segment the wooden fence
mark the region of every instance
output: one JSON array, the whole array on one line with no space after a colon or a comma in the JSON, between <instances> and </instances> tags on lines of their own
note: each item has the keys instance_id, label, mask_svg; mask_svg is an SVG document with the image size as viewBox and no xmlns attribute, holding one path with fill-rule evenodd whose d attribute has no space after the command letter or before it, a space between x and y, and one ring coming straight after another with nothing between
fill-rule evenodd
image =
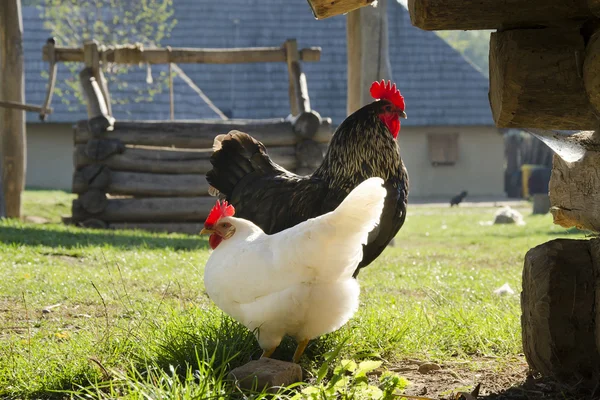
<instances>
[{"instance_id":1,"label":"wooden fence","mask_svg":"<svg viewBox=\"0 0 600 400\"><path fill-rule=\"evenodd\" d=\"M204 175L211 169L210 158L215 136L234 130L246 132L265 144L272 159L283 167L301 174L309 174L319 165L332 134L331 119L322 117L311 109L305 76L301 70L299 61L319 61L320 49L311 48L298 51L295 40L287 40L282 48L225 49L143 49L133 46L121 46L117 48L100 47L96 42L86 43L82 49L60 48L49 42L44 49L45 59L59 61L83 61L87 65L80 74L80 81L87 99L89 119L78 122L74 127L74 173L72 191L79 196L73 201L71 222L81 226L105 228L131 228L173 232L198 233L216 199L208 194L209 185ZM284 62L288 63L291 118L256 120L142 121L116 121L113 117L108 90L101 68L101 61L134 64L141 62L156 63L194 62L215 63L242 62Z\"/></svg>"}]
</instances>

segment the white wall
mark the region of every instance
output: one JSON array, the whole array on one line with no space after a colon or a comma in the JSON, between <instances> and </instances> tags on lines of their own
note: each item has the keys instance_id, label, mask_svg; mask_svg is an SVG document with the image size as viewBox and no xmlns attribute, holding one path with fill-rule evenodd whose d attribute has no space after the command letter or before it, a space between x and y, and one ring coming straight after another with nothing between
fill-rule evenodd
<instances>
[{"instance_id":1,"label":"white wall","mask_svg":"<svg viewBox=\"0 0 600 400\"><path fill-rule=\"evenodd\" d=\"M439 197L448 198L457 194L463 190L467 190L470 196L504 196L504 146L503 137L494 127L403 127L398 137L402 159L407 167L410 179L410 197ZM458 158L455 165L441 166L432 166L429 157L427 133L458 133Z\"/></svg>"},{"instance_id":2,"label":"white wall","mask_svg":"<svg viewBox=\"0 0 600 400\"><path fill-rule=\"evenodd\" d=\"M398 137L402 157L410 175L410 197L433 197L448 198L466 189L470 196L503 196L504 146L502 135L493 127L460 127L454 128L430 127L403 127ZM46 188L71 190L73 169L73 136L71 124L27 124L27 152L28 150L26 184L27 188ZM459 132L458 145L458 160L454 166L432 166L429 160L427 137L427 133L454 133Z\"/></svg>"},{"instance_id":3,"label":"white wall","mask_svg":"<svg viewBox=\"0 0 600 400\"><path fill-rule=\"evenodd\" d=\"M26 188L64 189L70 191L71 187L73 171L73 149L74 149L72 124L38 123L34 124L28 123L26 127L27 131L27 155Z\"/></svg>"}]
</instances>

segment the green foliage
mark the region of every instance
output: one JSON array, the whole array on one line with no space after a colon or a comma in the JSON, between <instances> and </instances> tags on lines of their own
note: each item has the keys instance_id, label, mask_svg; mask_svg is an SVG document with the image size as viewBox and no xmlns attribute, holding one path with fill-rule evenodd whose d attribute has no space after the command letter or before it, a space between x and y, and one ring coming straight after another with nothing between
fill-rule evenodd
<instances>
[{"instance_id":1,"label":"green foliage","mask_svg":"<svg viewBox=\"0 0 600 400\"><path fill-rule=\"evenodd\" d=\"M168 37L177 22L173 17L173 0L44 0L44 5L39 7L45 28L51 31L52 35L57 38L57 46L82 47L85 41L95 40L101 45L112 45L135 44L145 47L158 47L162 40ZM168 73L162 71L144 84L133 84L123 79L123 74L140 67L109 63L103 67L109 86L116 90L111 91L112 104L123 104L131 102L150 102L155 95L164 91L168 84ZM82 67L80 63L66 63L71 75L64 86L57 85L55 93L72 110L78 108L76 104L85 102L78 78L78 74ZM123 91L129 94L124 96ZM43 76L48 77L44 71Z\"/></svg>"},{"instance_id":2,"label":"green foliage","mask_svg":"<svg viewBox=\"0 0 600 400\"><path fill-rule=\"evenodd\" d=\"M378 374L374 372L382 366L382 361L367 360L357 363L353 360L343 359L335 368L332 375L327 382L317 378L316 384L307 386L294 396L291 400L309 400L342 399L346 400L355 399L370 399L389 400L398 398L398 391L407 387L409 383L405 378L388 371L382 371ZM329 357L323 365L328 367L332 361Z\"/></svg>"},{"instance_id":3,"label":"green foliage","mask_svg":"<svg viewBox=\"0 0 600 400\"><path fill-rule=\"evenodd\" d=\"M465 56L487 76L489 73L489 48L490 30L482 30L478 31L437 31L436 33L452 46L455 49Z\"/></svg>"}]
</instances>

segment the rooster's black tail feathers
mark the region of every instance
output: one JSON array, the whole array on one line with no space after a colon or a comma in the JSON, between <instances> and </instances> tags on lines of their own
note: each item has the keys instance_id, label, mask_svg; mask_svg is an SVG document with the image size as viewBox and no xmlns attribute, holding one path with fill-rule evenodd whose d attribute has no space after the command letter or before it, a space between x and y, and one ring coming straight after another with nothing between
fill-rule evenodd
<instances>
[{"instance_id":1,"label":"rooster's black tail feathers","mask_svg":"<svg viewBox=\"0 0 600 400\"><path fill-rule=\"evenodd\" d=\"M211 195L215 196L221 194L228 198L230 198L235 187L243 178L252 173L260 173L274 170L274 165L269 158L264 145L247 134L239 131L232 131L227 134L219 135L215 138L213 146L214 152L210 159L213 168L205 175L211 187L209 191Z\"/></svg>"}]
</instances>

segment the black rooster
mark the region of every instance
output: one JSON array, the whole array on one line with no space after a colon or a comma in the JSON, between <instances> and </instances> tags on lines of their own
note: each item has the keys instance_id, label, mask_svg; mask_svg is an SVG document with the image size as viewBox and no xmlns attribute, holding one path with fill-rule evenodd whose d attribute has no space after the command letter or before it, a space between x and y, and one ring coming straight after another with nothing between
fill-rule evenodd
<instances>
[{"instance_id":1,"label":"black rooster","mask_svg":"<svg viewBox=\"0 0 600 400\"><path fill-rule=\"evenodd\" d=\"M276 233L306 220L334 210L354 187L371 176L384 178L387 195L380 223L369 235L368 242L363 249L363 258L354 274L377 258L403 225L406 215L408 192L408 175L401 159L396 139L400 129L400 117L406 118L403 98L395 85L382 81L372 84L371 95L377 100L361 108L345 119L335 132L322 163L312 175L300 176L285 170L270 159L264 145L247 134L237 131L216 137L211 161L213 168L206 174L213 196L219 193L235 207L237 217L251 220L268 234Z\"/></svg>"}]
</instances>

